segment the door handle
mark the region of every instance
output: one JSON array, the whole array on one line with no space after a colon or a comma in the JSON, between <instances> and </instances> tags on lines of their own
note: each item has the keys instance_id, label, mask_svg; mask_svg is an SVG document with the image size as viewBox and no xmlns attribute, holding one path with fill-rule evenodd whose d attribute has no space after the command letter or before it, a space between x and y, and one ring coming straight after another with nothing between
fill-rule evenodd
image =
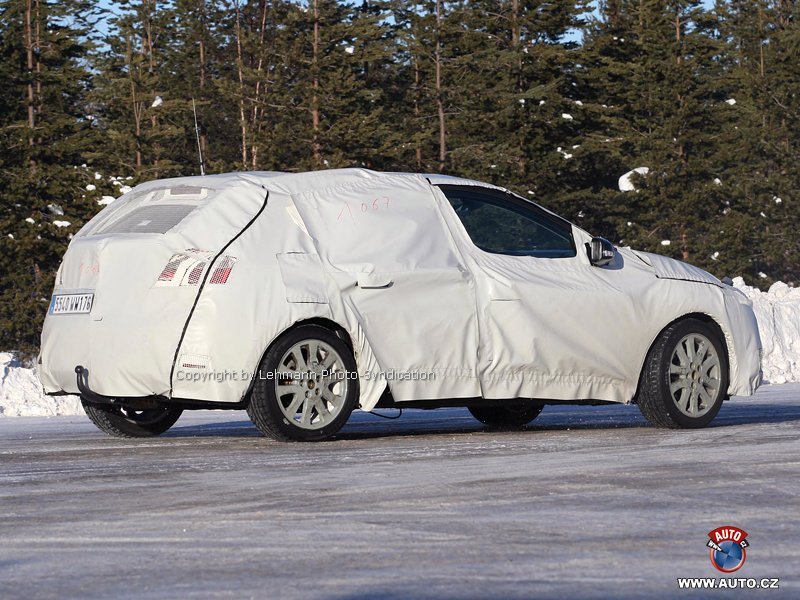
<instances>
[{"instance_id":1,"label":"door handle","mask_svg":"<svg viewBox=\"0 0 800 600\"><path fill-rule=\"evenodd\" d=\"M363 289L377 289L390 287L393 283L393 281L389 275L377 273L370 273L362 272L357 274L357 285Z\"/></svg>"},{"instance_id":2,"label":"door handle","mask_svg":"<svg viewBox=\"0 0 800 600\"><path fill-rule=\"evenodd\" d=\"M498 281L490 275L488 283L488 297L490 301L520 301L520 296L518 292L513 289L510 285Z\"/></svg>"}]
</instances>

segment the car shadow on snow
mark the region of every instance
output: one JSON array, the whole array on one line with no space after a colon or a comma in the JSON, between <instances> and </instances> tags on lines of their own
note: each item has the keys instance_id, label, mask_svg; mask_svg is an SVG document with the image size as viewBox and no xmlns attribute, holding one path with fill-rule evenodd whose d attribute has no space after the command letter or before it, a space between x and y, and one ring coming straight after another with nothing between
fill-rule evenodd
<instances>
[{"instance_id":1,"label":"car shadow on snow","mask_svg":"<svg viewBox=\"0 0 800 600\"><path fill-rule=\"evenodd\" d=\"M162 438L189 437L261 437L261 435L249 419L241 420L196 424L181 426L180 419L177 424L167 432L161 436ZM231 415L235 414L231 411Z\"/></svg>"},{"instance_id":2,"label":"car shadow on snow","mask_svg":"<svg viewBox=\"0 0 800 600\"><path fill-rule=\"evenodd\" d=\"M406 409L398 419L381 418L368 412L355 412L345 426L331 441L397 437L489 433L496 435L545 432L634 429L650 428L635 406L614 405L600 406L557 406L549 405L535 421L521 430L503 431L486 427L478 422L464 408L446 408L434 410ZM747 425L793 423L800 422L800 403L773 403L762 400L726 402L709 428L717 428ZM236 420L186 425L181 428L180 422L164 437L260 437L260 433L249 420ZM385 416L396 416L398 411L375 411Z\"/></svg>"}]
</instances>

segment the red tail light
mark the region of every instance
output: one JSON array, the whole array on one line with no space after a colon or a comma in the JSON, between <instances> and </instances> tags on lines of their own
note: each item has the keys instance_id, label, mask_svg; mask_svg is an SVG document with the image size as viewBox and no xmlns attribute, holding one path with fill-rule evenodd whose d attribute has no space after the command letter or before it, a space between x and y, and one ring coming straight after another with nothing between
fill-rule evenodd
<instances>
[{"instance_id":1,"label":"red tail light","mask_svg":"<svg viewBox=\"0 0 800 600\"><path fill-rule=\"evenodd\" d=\"M198 286L203 280L203 275L212 258L212 252L193 249L188 249L181 253L174 254L163 269L156 282L156 287ZM236 257L226 255L220 258L210 277L210 284L225 285L236 262Z\"/></svg>"},{"instance_id":2,"label":"red tail light","mask_svg":"<svg viewBox=\"0 0 800 600\"><path fill-rule=\"evenodd\" d=\"M188 259L189 256L182 254L174 254L171 258L158 277L158 281L165 282L171 282L173 279L181 263Z\"/></svg>"},{"instance_id":3,"label":"red tail light","mask_svg":"<svg viewBox=\"0 0 800 600\"><path fill-rule=\"evenodd\" d=\"M198 285L199 281L206 264L205 262L200 262L195 265L189 273L187 281L188 285Z\"/></svg>"},{"instance_id":4,"label":"red tail light","mask_svg":"<svg viewBox=\"0 0 800 600\"><path fill-rule=\"evenodd\" d=\"M221 285L226 284L229 276L237 259L230 256L223 256L220 262L213 272L210 280L210 284L217 284Z\"/></svg>"}]
</instances>

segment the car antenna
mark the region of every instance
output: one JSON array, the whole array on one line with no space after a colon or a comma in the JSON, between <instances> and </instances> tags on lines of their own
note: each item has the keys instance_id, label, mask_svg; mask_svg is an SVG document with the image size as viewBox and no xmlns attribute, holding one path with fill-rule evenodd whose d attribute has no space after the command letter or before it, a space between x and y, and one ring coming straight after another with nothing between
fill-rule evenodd
<instances>
[{"instance_id":1,"label":"car antenna","mask_svg":"<svg viewBox=\"0 0 800 600\"><path fill-rule=\"evenodd\" d=\"M196 107L194 98L192 98L192 102L194 118L196 138L199 157L200 167L200 172L201 176L205 176L204 163L201 144L200 142L199 129Z\"/></svg>"}]
</instances>

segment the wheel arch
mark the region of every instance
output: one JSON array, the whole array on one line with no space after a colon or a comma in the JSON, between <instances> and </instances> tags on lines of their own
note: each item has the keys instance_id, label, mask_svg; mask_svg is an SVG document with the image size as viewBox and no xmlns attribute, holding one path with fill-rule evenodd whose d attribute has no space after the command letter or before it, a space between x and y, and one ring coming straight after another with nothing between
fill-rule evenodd
<instances>
[{"instance_id":1,"label":"wheel arch","mask_svg":"<svg viewBox=\"0 0 800 600\"><path fill-rule=\"evenodd\" d=\"M323 317L312 317L299 320L294 323L279 333L272 341L269 345L271 347L279 337L299 327L307 325L316 325L328 329L334 333L348 345L352 351L354 347L351 337L346 328L342 325L331 319ZM263 359L263 354L261 358Z\"/></svg>"},{"instance_id":2,"label":"wheel arch","mask_svg":"<svg viewBox=\"0 0 800 600\"><path fill-rule=\"evenodd\" d=\"M647 358L653 350L654 347L665 331L677 323L687 320L692 319L698 320L705 323L715 330L723 346L725 362L729 380L730 380L731 360L731 353L729 337L716 319L707 313L699 312L691 312L680 316L674 319L662 327L654 337L648 346L647 351L644 355L641 360L636 391L631 401L633 404L637 404L644 373L647 363ZM728 397L726 389L726 398Z\"/></svg>"},{"instance_id":3,"label":"wheel arch","mask_svg":"<svg viewBox=\"0 0 800 600\"><path fill-rule=\"evenodd\" d=\"M352 338L345 327L333 320L325 317L311 317L298 320L278 332L269 342L258 357L258 359L252 371L253 373L257 372L265 356L281 337L294 330L300 327L308 325L315 325L327 329L342 339L352 352L357 361ZM247 390L242 399L245 407L249 404L253 388L256 378L252 378Z\"/></svg>"}]
</instances>

